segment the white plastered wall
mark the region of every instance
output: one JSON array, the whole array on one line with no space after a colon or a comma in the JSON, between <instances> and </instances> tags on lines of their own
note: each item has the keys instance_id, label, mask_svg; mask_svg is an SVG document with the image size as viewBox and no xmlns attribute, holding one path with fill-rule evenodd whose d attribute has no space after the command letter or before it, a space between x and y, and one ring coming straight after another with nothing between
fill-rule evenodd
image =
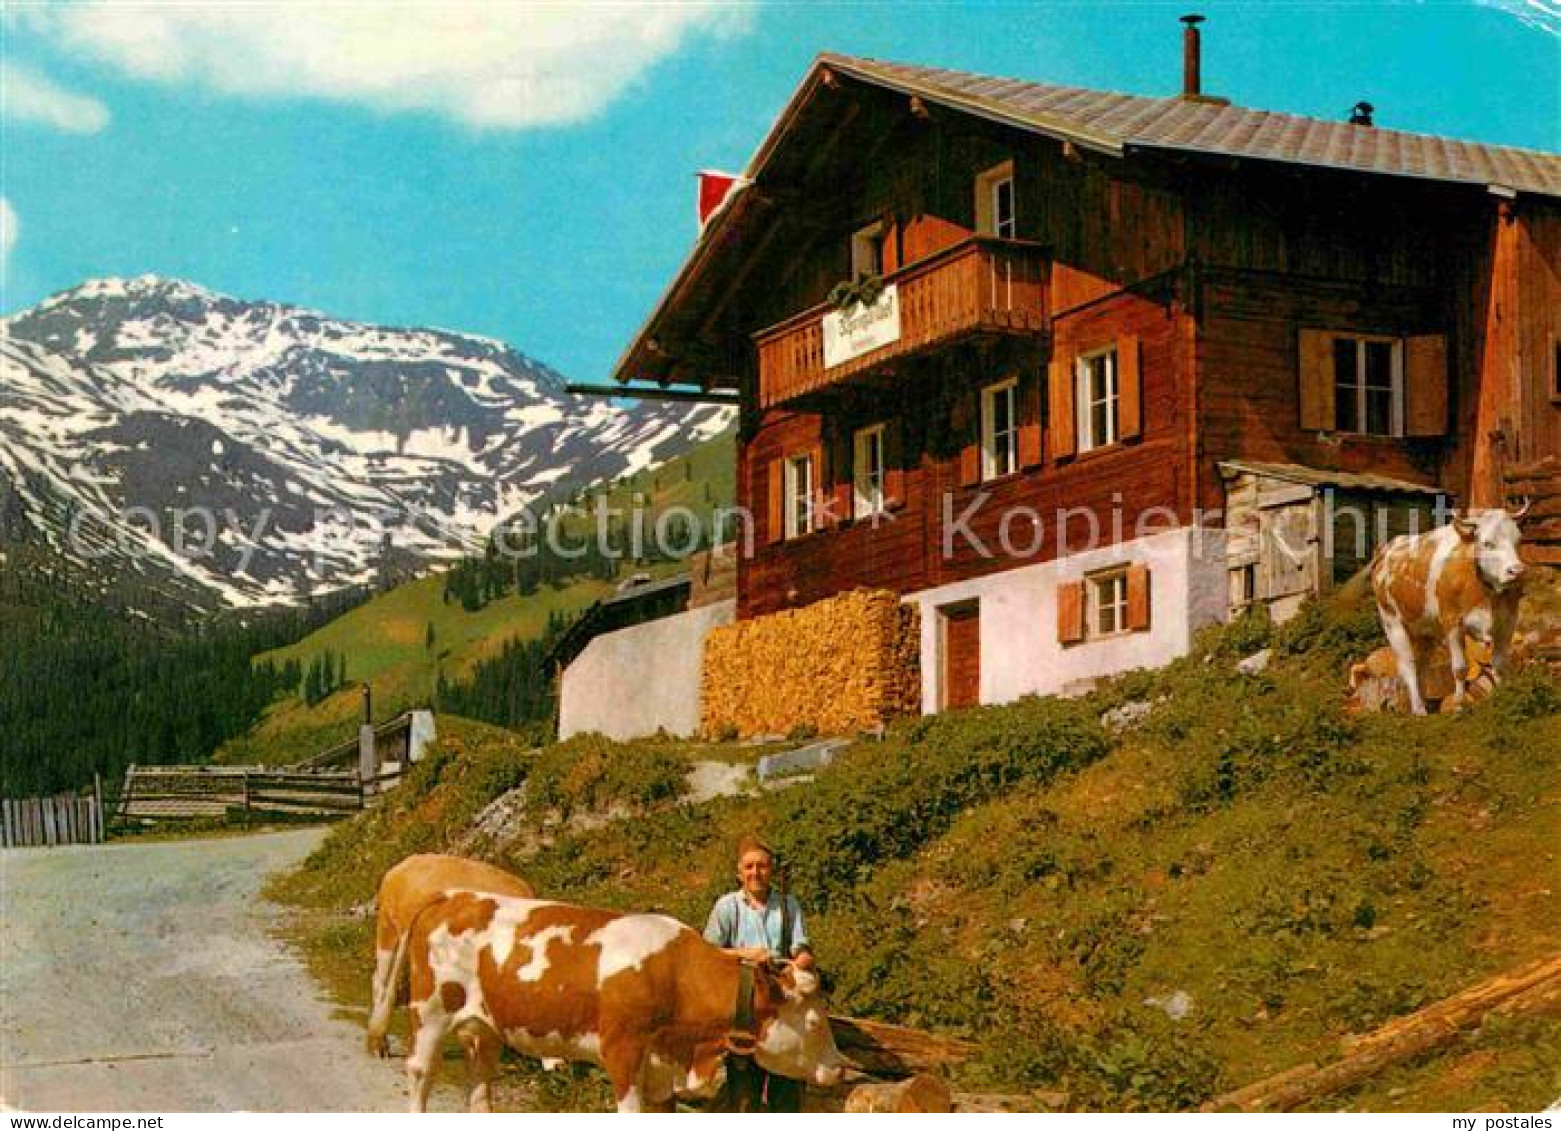
<instances>
[{"instance_id":1,"label":"white plastered wall","mask_svg":"<svg viewBox=\"0 0 1561 1131\"><path fill-rule=\"evenodd\" d=\"M732 623L735 617L735 601L727 600L595 637L563 673L560 690L560 738L595 731L621 741L655 734L659 729L676 736L692 736L699 728L704 641L711 628Z\"/></svg>"},{"instance_id":2,"label":"white plastered wall","mask_svg":"<svg viewBox=\"0 0 1561 1131\"><path fill-rule=\"evenodd\" d=\"M943 650L940 608L979 600L980 620L980 703L1007 703L1024 695L1064 693L1085 688L1094 679L1138 668L1159 666L1186 653L1196 630L1226 618L1228 598L1223 532L1215 529L1186 527L1029 566L1025 566L908 595L904 600L920 605L921 616L922 712L934 713L942 706ZM1057 639L1057 590L1060 583L1079 580L1096 571L1127 564L1146 564L1150 571L1150 628L1064 646Z\"/></svg>"}]
</instances>

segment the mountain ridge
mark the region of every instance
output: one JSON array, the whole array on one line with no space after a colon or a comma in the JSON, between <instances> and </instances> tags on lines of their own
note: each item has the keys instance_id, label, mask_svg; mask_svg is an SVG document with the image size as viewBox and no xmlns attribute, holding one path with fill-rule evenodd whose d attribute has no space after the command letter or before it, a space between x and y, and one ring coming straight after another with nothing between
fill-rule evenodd
<instances>
[{"instance_id":1,"label":"mountain ridge","mask_svg":"<svg viewBox=\"0 0 1561 1131\"><path fill-rule=\"evenodd\" d=\"M731 418L721 407L577 401L557 371L496 339L444 330L375 326L284 303L236 299L183 280L145 275L91 280L0 321L0 545L28 539L109 586L135 577L199 609L296 603L318 592L370 581L385 567L405 572L470 551L499 519L557 493L651 467L719 432Z\"/></svg>"}]
</instances>

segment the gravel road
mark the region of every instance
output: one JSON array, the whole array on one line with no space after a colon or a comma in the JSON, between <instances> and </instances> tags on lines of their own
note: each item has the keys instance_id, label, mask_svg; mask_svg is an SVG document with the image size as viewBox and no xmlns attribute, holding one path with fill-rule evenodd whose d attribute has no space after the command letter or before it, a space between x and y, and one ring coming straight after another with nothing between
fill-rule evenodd
<instances>
[{"instance_id":1,"label":"gravel road","mask_svg":"<svg viewBox=\"0 0 1561 1131\"><path fill-rule=\"evenodd\" d=\"M361 1027L335 1016L305 968L274 934L282 912L258 897L266 876L303 858L324 836L320 828L236 838L0 851L0 1105L33 1111L405 1111L400 1060L374 1061L363 1053ZM459 1098L452 1087L436 1097L436 1109L454 1110Z\"/></svg>"}]
</instances>

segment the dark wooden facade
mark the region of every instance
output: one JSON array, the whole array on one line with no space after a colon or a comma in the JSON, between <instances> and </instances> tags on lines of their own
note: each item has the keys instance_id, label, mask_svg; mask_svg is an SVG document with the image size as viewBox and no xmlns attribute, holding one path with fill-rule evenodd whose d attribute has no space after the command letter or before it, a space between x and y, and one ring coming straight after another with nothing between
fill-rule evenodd
<instances>
[{"instance_id":1,"label":"dark wooden facade","mask_svg":"<svg viewBox=\"0 0 1561 1131\"><path fill-rule=\"evenodd\" d=\"M1057 556L1057 512L1086 509L1127 532L1220 520L1220 460L1246 459L1384 476L1443 489L1462 502L1496 502L1503 460L1530 462L1561 450L1561 207L1544 196L1498 197L1483 187L1187 154L1108 155L841 78L794 104L746 218L749 250L734 269L705 280L706 293L666 318L667 348L706 372L727 374L743 393L738 478L740 501L755 517L755 552L739 564L739 616L755 616L862 584L909 592ZM1322 426L1308 398L1306 343L1327 334L1380 336L1402 342L1408 422L1404 436L1357 435ZM881 222L886 277L902 281L903 336L895 345L826 370L816 343L824 296L849 274L851 232ZM1080 453L1060 385L1071 385L1073 358L1111 344L1131 376L1120 443ZM993 482L971 482L981 386L1010 374L1019 380L1020 470ZM852 429L885 423L891 466L887 517L854 522L848 515ZM812 533L782 538L775 501L785 459L811 452L820 499L836 512ZM963 538L945 546L948 521L982 493L990 500L967 526L991 547L1016 507L1030 507L1044 522L1040 540L1010 535L1026 552L984 555ZM977 237L977 178L1011 161L1018 232L1010 242ZM995 267L1019 265L1024 289L1018 307L992 303ZM942 320L905 296L940 288Z\"/></svg>"}]
</instances>

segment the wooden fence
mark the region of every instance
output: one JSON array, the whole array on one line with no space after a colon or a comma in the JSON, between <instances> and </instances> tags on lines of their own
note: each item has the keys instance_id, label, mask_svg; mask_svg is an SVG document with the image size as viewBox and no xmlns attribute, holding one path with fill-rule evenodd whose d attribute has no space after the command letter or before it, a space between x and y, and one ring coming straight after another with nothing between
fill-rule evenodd
<instances>
[{"instance_id":1,"label":"wooden fence","mask_svg":"<svg viewBox=\"0 0 1561 1131\"><path fill-rule=\"evenodd\" d=\"M356 772L216 766L130 766L127 771L116 815L127 818L166 818L223 817L231 813L275 814L328 817L346 815L363 808L363 791Z\"/></svg>"},{"instance_id":2,"label":"wooden fence","mask_svg":"<svg viewBox=\"0 0 1561 1131\"><path fill-rule=\"evenodd\" d=\"M47 846L102 843L105 838L105 813L100 780L90 792L61 794L48 797L0 799L0 847Z\"/></svg>"},{"instance_id":3,"label":"wooden fence","mask_svg":"<svg viewBox=\"0 0 1561 1131\"><path fill-rule=\"evenodd\" d=\"M416 711L407 711L374 727L375 758L378 763L405 763L411 750L412 736ZM358 767L361 754L361 738L355 737L327 749L315 756L297 764L292 768L302 770L353 768Z\"/></svg>"},{"instance_id":4,"label":"wooden fence","mask_svg":"<svg viewBox=\"0 0 1561 1131\"><path fill-rule=\"evenodd\" d=\"M399 783L401 776L421 755L423 750L435 735L431 713L425 708L405 712L372 728L372 739L365 758L364 733L331 747L312 757L288 768L294 771L353 770L362 779L364 799L370 804Z\"/></svg>"}]
</instances>

